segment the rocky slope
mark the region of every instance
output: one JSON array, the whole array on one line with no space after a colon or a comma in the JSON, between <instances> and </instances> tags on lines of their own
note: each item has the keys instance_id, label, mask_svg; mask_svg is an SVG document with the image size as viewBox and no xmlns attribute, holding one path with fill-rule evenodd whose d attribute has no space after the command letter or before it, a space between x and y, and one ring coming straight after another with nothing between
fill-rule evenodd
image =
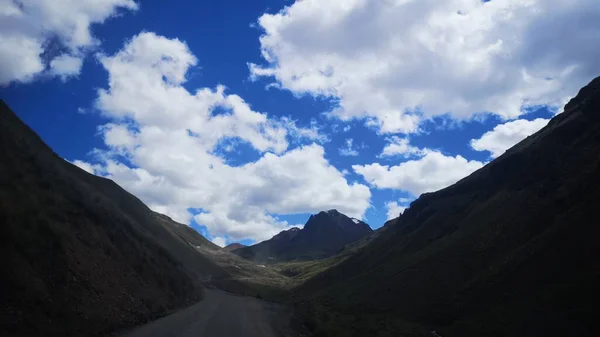
<instances>
[{"instance_id":1,"label":"rocky slope","mask_svg":"<svg viewBox=\"0 0 600 337\"><path fill-rule=\"evenodd\" d=\"M421 196L377 238L341 263L307 281L297 292L297 298L312 299L302 302L313 328L326 335L356 336L373 335L431 335L432 330L442 336L589 336L597 334L596 323L600 317L597 305L600 301L600 246L597 241L600 234L600 214L597 207L600 194L600 77L583 89L547 127L529 137L483 168L448 188Z\"/></svg>"},{"instance_id":2,"label":"rocky slope","mask_svg":"<svg viewBox=\"0 0 600 337\"><path fill-rule=\"evenodd\" d=\"M138 199L110 180L91 175L66 161L53 152L34 132L21 122L4 103L0 101L0 208L2 267L3 275L0 280L2 311L0 318L0 336L99 336L134 325L170 311L193 303L202 297L202 280L229 277L229 273L205 256L198 253L194 246L211 246L210 242L186 226L175 227L167 224L170 219L152 212Z\"/></svg>"},{"instance_id":3,"label":"rocky slope","mask_svg":"<svg viewBox=\"0 0 600 337\"><path fill-rule=\"evenodd\" d=\"M346 245L354 242L372 233L372 229L364 222L347 216L335 210L313 214L302 229L295 228L279 233L271 239L262 242L255 245L235 250L233 252L249 260L261 262L267 262L322 259L333 255Z\"/></svg>"}]
</instances>

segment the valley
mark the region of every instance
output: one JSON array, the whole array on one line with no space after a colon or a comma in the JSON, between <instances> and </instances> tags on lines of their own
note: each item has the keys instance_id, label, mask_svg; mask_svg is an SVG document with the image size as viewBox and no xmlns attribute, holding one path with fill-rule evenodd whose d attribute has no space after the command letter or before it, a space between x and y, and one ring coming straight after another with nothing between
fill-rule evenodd
<instances>
[{"instance_id":1,"label":"valley","mask_svg":"<svg viewBox=\"0 0 600 337\"><path fill-rule=\"evenodd\" d=\"M334 209L313 214L302 228L291 228L255 245L219 247L188 226L151 210L144 203L109 179L87 173L57 155L2 102L0 114L0 208L3 259L1 335L6 336L98 336L121 335L129 337L194 336L487 336L594 336L600 298L600 246L596 242L600 232L600 216L596 208L600 195L600 77L581 90L549 124L482 168L447 188L421 195L404 212L375 231L363 221L346 216Z\"/></svg>"}]
</instances>

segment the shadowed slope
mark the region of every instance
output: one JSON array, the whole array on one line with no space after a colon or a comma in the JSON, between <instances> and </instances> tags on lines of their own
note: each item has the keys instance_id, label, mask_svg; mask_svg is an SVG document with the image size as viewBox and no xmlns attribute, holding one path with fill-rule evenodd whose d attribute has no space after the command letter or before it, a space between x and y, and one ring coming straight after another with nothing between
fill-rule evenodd
<instances>
[{"instance_id":1,"label":"shadowed slope","mask_svg":"<svg viewBox=\"0 0 600 337\"><path fill-rule=\"evenodd\" d=\"M334 209L326 212L322 211L316 215L312 215L302 229L294 228L281 232L269 240L264 241L252 246L242 248L232 251L236 254L252 261L267 262L298 260L312 260L325 258L331 256L350 243L355 242L372 233L372 229L364 222L347 216Z\"/></svg>"},{"instance_id":2,"label":"shadowed slope","mask_svg":"<svg viewBox=\"0 0 600 337\"><path fill-rule=\"evenodd\" d=\"M382 334L401 328L406 321L418 322L436 329L444 336L589 336L597 333L595 323L600 318L596 304L600 301L600 247L597 241L600 234L600 213L597 208L600 194L600 77L582 90L548 126L520 143L488 165L452 186L436 192L422 195L375 240L341 263L311 279L298 290L298 296L307 297L347 315L359 315L364 321L342 335Z\"/></svg>"},{"instance_id":3,"label":"shadowed slope","mask_svg":"<svg viewBox=\"0 0 600 337\"><path fill-rule=\"evenodd\" d=\"M142 322L173 309L193 303L201 297L200 280L216 277L227 277L228 273L195 250L192 246L165 228L157 216L138 199L110 180L91 175L59 157L30 129L24 125L2 101L0 107L0 212L3 276L0 280L3 307L0 334L7 336L34 335L97 336Z\"/></svg>"}]
</instances>

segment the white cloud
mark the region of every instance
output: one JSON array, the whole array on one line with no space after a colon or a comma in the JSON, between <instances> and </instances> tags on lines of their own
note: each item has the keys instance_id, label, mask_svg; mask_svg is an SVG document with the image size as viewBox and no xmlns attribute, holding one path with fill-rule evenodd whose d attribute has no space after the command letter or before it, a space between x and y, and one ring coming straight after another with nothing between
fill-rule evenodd
<instances>
[{"instance_id":1,"label":"white cloud","mask_svg":"<svg viewBox=\"0 0 600 337\"><path fill-rule=\"evenodd\" d=\"M83 52L99 43L91 34L90 29L91 24L103 23L107 19L115 15L119 9L135 11L139 6L132 0L0 0L0 86L7 85L12 82L27 82L48 69L48 74L59 76L64 79L70 76L78 75L81 67ZM67 52L57 56L52 55L56 46Z\"/></svg>"},{"instance_id":2,"label":"white cloud","mask_svg":"<svg viewBox=\"0 0 600 337\"><path fill-rule=\"evenodd\" d=\"M120 119L131 118L143 127L139 134L146 134L150 137L161 137L170 132L179 132L178 137L196 140L207 148L213 148L221 138L236 137L248 142L259 151L273 151L279 153L287 150L286 129L278 123L268 119L266 114L256 112L238 95L225 95L225 86L219 86L215 89L201 88L192 95L182 85L186 80L185 76L189 68L198 64L195 56L191 54L186 44L176 39L170 39L151 33L142 33L135 37L117 54L110 57L100 55L100 61L109 73L109 90L100 89L97 106L100 110L113 117ZM213 109L218 107L228 112L212 116Z\"/></svg>"},{"instance_id":3,"label":"white cloud","mask_svg":"<svg viewBox=\"0 0 600 337\"><path fill-rule=\"evenodd\" d=\"M445 155L438 151L430 150L424 150L425 154L421 159L407 161L395 166L391 167L377 163L366 165L352 165L354 171L362 176L371 186L381 189L394 189L406 191L416 196L426 192L432 192L448 186L456 182L476 170L482 167L483 163L476 161L469 161L459 155L454 157Z\"/></svg>"},{"instance_id":4,"label":"white cloud","mask_svg":"<svg viewBox=\"0 0 600 337\"><path fill-rule=\"evenodd\" d=\"M425 155L425 151L416 147L412 146L408 138L403 138L396 136L391 137L387 138L387 143L379 157L387 157L400 155L406 158L412 156L421 156Z\"/></svg>"},{"instance_id":5,"label":"white cloud","mask_svg":"<svg viewBox=\"0 0 600 337\"><path fill-rule=\"evenodd\" d=\"M536 132L548 124L549 119L539 118L531 121L522 119L513 121L498 125L492 130L485 133L478 139L471 140L470 144L472 148L478 151L489 151L494 159L495 158L503 154L505 151L530 135Z\"/></svg>"},{"instance_id":6,"label":"white cloud","mask_svg":"<svg viewBox=\"0 0 600 337\"><path fill-rule=\"evenodd\" d=\"M42 46L34 39L24 36L10 36L0 33L0 85L6 85L15 79L24 82L30 80L32 76L44 70L44 66L39 56L43 51Z\"/></svg>"},{"instance_id":7,"label":"white cloud","mask_svg":"<svg viewBox=\"0 0 600 337\"><path fill-rule=\"evenodd\" d=\"M371 125L377 126L382 133L408 133L417 131L419 122L424 118L450 113L453 118L468 119L479 113L490 112L506 119L520 117L524 107L539 105L560 106L581 87L600 72L600 22L600 8L596 0L505 0L484 2L480 0L417 1L413 0L385 1L353 0L299 0L275 14L264 14L258 21L264 32L260 40L265 65L249 64L252 77L273 77L280 87L296 93L334 98L340 105L331 112L342 119L363 118Z\"/></svg>"},{"instance_id":8,"label":"white cloud","mask_svg":"<svg viewBox=\"0 0 600 337\"><path fill-rule=\"evenodd\" d=\"M191 218L188 208L201 209L194 219L207 227L212 236L238 240L248 238L256 240L266 239L291 225L286 222L278 220L276 214L306 213L335 208L359 219L370 204L370 190L366 185L348 183L342 173L325 160L323 147L316 144L300 146L290 150L289 145L299 138L317 141L322 139L314 122L308 127L299 127L289 118L271 118L264 113L254 111L240 96L226 93L225 87L200 88L191 92L183 87L188 70L198 62L184 42L159 36L153 33L142 33L129 40L121 51L111 56L102 55L98 58L109 74L109 88L99 90L96 107L113 121L98 130L109 150L97 152L103 165L102 172L142 199L154 210L164 213L181 222L188 223ZM231 167L215 150L226 139L237 140L226 145L234 146L239 142L246 142L262 155L257 161Z\"/></svg>"},{"instance_id":9,"label":"white cloud","mask_svg":"<svg viewBox=\"0 0 600 337\"><path fill-rule=\"evenodd\" d=\"M226 239L223 237L214 237L211 242L222 248L225 247L226 243Z\"/></svg>"},{"instance_id":10,"label":"white cloud","mask_svg":"<svg viewBox=\"0 0 600 337\"><path fill-rule=\"evenodd\" d=\"M124 124L116 124L110 123L99 127L99 132L102 136L106 145L110 147L114 151L119 154L125 154L129 151L132 151L135 147L138 141L137 138L137 134L134 128L132 128L128 125Z\"/></svg>"},{"instance_id":11,"label":"white cloud","mask_svg":"<svg viewBox=\"0 0 600 337\"><path fill-rule=\"evenodd\" d=\"M87 162L79 160L75 160L71 163L73 164L84 170L89 173L94 174L95 174L95 172L94 165L91 164Z\"/></svg>"},{"instance_id":12,"label":"white cloud","mask_svg":"<svg viewBox=\"0 0 600 337\"><path fill-rule=\"evenodd\" d=\"M329 137L322 133L315 119L312 119L309 127L303 128L297 126L295 121L288 117L283 117L281 120L282 125L286 128L290 137L297 140L301 140L304 139L321 143L325 143L330 141Z\"/></svg>"},{"instance_id":13,"label":"white cloud","mask_svg":"<svg viewBox=\"0 0 600 337\"><path fill-rule=\"evenodd\" d=\"M345 140L345 147L339 149L339 154L342 156L357 156L359 155L358 151L354 148L353 143L353 138L349 138Z\"/></svg>"},{"instance_id":14,"label":"white cloud","mask_svg":"<svg viewBox=\"0 0 600 337\"><path fill-rule=\"evenodd\" d=\"M387 220L390 220L396 218L401 214L405 212L404 211L410 207L410 203L416 199L414 198L399 198L398 201L390 201L385 203L385 205L387 212Z\"/></svg>"},{"instance_id":15,"label":"white cloud","mask_svg":"<svg viewBox=\"0 0 600 337\"><path fill-rule=\"evenodd\" d=\"M387 220L390 220L396 218L405 211L408 207L406 206L400 205L399 203L395 201L390 201L392 202L387 202L386 201L385 206L387 210Z\"/></svg>"},{"instance_id":16,"label":"white cloud","mask_svg":"<svg viewBox=\"0 0 600 337\"><path fill-rule=\"evenodd\" d=\"M343 132L349 132L351 129L351 127L352 126L348 125L343 128Z\"/></svg>"},{"instance_id":17,"label":"white cloud","mask_svg":"<svg viewBox=\"0 0 600 337\"><path fill-rule=\"evenodd\" d=\"M83 63L83 59L80 57L64 54L51 60L50 65L51 73L55 75L60 77L64 81L70 77L79 75Z\"/></svg>"}]
</instances>

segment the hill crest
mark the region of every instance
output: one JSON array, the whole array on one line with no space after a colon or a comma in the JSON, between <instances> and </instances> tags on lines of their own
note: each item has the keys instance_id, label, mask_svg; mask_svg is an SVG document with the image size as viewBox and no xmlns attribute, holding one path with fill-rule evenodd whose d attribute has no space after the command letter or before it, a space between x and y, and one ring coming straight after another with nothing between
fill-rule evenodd
<instances>
[{"instance_id":1,"label":"hill crest","mask_svg":"<svg viewBox=\"0 0 600 337\"><path fill-rule=\"evenodd\" d=\"M232 252L247 259L259 262L268 262L298 260L312 260L325 258L331 256L348 244L355 242L372 233L372 229L365 223L357 219L348 217L334 209L328 211L324 211L311 215L302 229L295 227L281 232L270 239L254 245L235 250Z\"/></svg>"}]
</instances>

